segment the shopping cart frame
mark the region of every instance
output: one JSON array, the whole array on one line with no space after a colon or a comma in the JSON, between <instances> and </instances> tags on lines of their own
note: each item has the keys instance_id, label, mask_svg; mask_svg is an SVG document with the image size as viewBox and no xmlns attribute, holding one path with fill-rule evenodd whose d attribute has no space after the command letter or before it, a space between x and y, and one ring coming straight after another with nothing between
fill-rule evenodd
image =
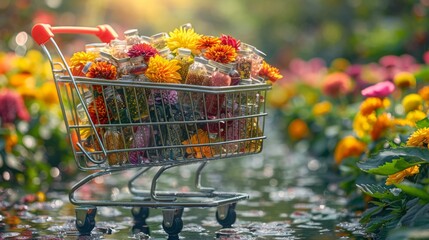
<instances>
[{"instance_id":1,"label":"shopping cart frame","mask_svg":"<svg viewBox=\"0 0 429 240\"><path fill-rule=\"evenodd\" d=\"M148 215L148 208L161 208L163 215L162 227L170 235L177 235L184 225L181 219L184 207L217 207L216 219L224 227L230 227L236 220L235 206L238 201L249 198L249 194L243 193L219 192L213 188L201 186L201 173L209 161L251 155L261 152L263 147L265 119L265 102L261 101L259 106L262 110L241 116L234 116L223 120L228 121L247 121L247 119L262 119L257 123L261 128L261 134L244 139L239 139L202 144L198 143L189 145L189 147L220 146L226 144L256 142L260 144L257 150L245 152L240 151L230 154L218 154L203 159L195 158L185 159L180 161L168 159L132 165L128 164L114 166L106 164L106 155L126 150L118 149L106 149L100 136L95 133L95 139L100 145L95 156L105 156L101 158L95 158L79 141L72 148L78 168L84 171L93 171L89 175L76 183L70 190L69 197L71 203L78 206L76 210L76 226L81 234L90 234L95 225L96 206L128 206L133 207L132 211L135 221L144 222ZM86 116L91 117L82 92L82 86L102 85L107 87L155 89L159 91L168 91L172 90L193 93L219 95L236 94L240 92L258 93L263 100L271 86L265 83L223 87L213 87L176 84L165 84L146 82L112 81L73 76L65 58L54 39L54 34L89 34L97 36L101 41L107 43L119 36L109 25L101 25L95 28L81 27L52 27L47 24L37 24L33 27L32 34L33 38L40 46L48 58L50 63L61 108L70 142L73 143L72 134L75 128L79 129L81 126L76 125L69 119L72 106L65 103L64 88L75 92L71 95L65 94L68 98L67 102L76 103L82 103ZM83 186L97 178L115 173L132 169L137 170L135 174L128 182L128 188L131 194L136 197L132 200L84 200L76 198L76 192ZM196 172L195 185L197 191L189 192L174 192L157 190L157 181L164 172L171 168L190 164L199 164ZM149 190L138 189L134 183L141 176L153 168L158 168L151 182L151 186ZM110 126L94 123L90 118L88 128L95 132L100 128ZM139 150L161 150L167 146L147 147ZM172 124L180 124L173 121L168 123L152 122L147 125ZM219 120L206 120L205 124L219 123ZM201 122L194 119L187 122L189 124L200 124ZM119 127L132 126L132 123L118 124ZM53 55L59 57L59 61L54 60ZM77 118L71 114L72 119ZM202 199L206 201L197 200Z\"/></svg>"}]
</instances>

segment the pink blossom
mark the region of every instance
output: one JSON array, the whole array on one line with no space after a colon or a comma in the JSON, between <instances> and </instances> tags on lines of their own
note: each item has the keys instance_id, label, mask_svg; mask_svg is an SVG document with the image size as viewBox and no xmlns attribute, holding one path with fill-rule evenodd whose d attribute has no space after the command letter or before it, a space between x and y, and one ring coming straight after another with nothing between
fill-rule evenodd
<instances>
[{"instance_id":1,"label":"pink blossom","mask_svg":"<svg viewBox=\"0 0 429 240\"><path fill-rule=\"evenodd\" d=\"M361 91L361 94L366 97L375 97L382 98L387 96L392 93L395 89L395 85L392 82L388 81L384 81L371 86L370 86L366 88Z\"/></svg>"},{"instance_id":2,"label":"pink blossom","mask_svg":"<svg viewBox=\"0 0 429 240\"><path fill-rule=\"evenodd\" d=\"M18 118L25 121L30 121L30 115L24 103L22 96L17 93L12 91L8 89L4 89L4 90L0 92L0 122L2 125L12 123L18 119Z\"/></svg>"}]
</instances>

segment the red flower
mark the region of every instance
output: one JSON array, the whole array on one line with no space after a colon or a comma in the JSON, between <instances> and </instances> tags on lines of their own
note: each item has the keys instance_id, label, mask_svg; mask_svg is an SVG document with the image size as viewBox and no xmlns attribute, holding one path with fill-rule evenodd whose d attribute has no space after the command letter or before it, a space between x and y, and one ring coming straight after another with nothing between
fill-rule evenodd
<instances>
[{"instance_id":1,"label":"red flower","mask_svg":"<svg viewBox=\"0 0 429 240\"><path fill-rule=\"evenodd\" d=\"M88 109L88 110L90 117L90 118L94 124L107 124L109 121L107 108L102 95L101 95L97 97L89 104Z\"/></svg>"},{"instance_id":2,"label":"red flower","mask_svg":"<svg viewBox=\"0 0 429 240\"><path fill-rule=\"evenodd\" d=\"M8 89L4 89L4 90L0 92L0 123L4 126L5 124L12 123L19 118L20 119L26 121L30 121L30 116L28 111L25 105L21 95Z\"/></svg>"},{"instance_id":3,"label":"red flower","mask_svg":"<svg viewBox=\"0 0 429 240\"><path fill-rule=\"evenodd\" d=\"M233 37L228 35L224 35L222 34L220 38L221 42L221 44L226 45L228 45L234 48L237 52L241 44L240 40L238 40L234 38Z\"/></svg>"},{"instance_id":4,"label":"red flower","mask_svg":"<svg viewBox=\"0 0 429 240\"><path fill-rule=\"evenodd\" d=\"M86 72L86 77L93 78L99 78L111 80L115 80L117 75L117 70L115 66L110 63L106 62L97 62L93 64L92 64L87 73ZM101 94L103 88L99 85L94 85L93 87L95 92L96 91Z\"/></svg>"},{"instance_id":5,"label":"red flower","mask_svg":"<svg viewBox=\"0 0 429 240\"><path fill-rule=\"evenodd\" d=\"M127 54L128 54L128 56L132 58L133 57L143 56L145 62L148 62L150 58L158 54L158 53L157 49L146 43L143 43L139 44L134 44L129 50Z\"/></svg>"}]
</instances>

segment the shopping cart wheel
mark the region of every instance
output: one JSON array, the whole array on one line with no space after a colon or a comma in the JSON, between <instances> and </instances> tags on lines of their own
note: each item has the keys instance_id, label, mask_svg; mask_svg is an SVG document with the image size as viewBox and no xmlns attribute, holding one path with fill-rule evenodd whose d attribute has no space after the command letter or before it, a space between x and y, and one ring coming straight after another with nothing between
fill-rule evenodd
<instances>
[{"instance_id":1,"label":"shopping cart wheel","mask_svg":"<svg viewBox=\"0 0 429 240\"><path fill-rule=\"evenodd\" d=\"M229 228L235 223L236 219L236 213L235 209L236 203L231 204L218 206L216 213L216 219L219 224L224 228Z\"/></svg>"},{"instance_id":2,"label":"shopping cart wheel","mask_svg":"<svg viewBox=\"0 0 429 240\"><path fill-rule=\"evenodd\" d=\"M147 207L133 207L131 211L135 222L145 222L149 215L149 208Z\"/></svg>"},{"instance_id":3,"label":"shopping cart wheel","mask_svg":"<svg viewBox=\"0 0 429 240\"><path fill-rule=\"evenodd\" d=\"M80 207L76 207L75 211L76 215L76 219L75 223L76 227L80 234L81 235L90 235L90 234L92 230L95 226L95 218L97 210L98 209L94 206L78 206Z\"/></svg>"},{"instance_id":4,"label":"shopping cart wheel","mask_svg":"<svg viewBox=\"0 0 429 240\"><path fill-rule=\"evenodd\" d=\"M163 214L163 219L162 226L164 230L169 236L170 237L178 235L181 231L183 227L182 215L183 213L183 208L166 208L162 210Z\"/></svg>"}]
</instances>

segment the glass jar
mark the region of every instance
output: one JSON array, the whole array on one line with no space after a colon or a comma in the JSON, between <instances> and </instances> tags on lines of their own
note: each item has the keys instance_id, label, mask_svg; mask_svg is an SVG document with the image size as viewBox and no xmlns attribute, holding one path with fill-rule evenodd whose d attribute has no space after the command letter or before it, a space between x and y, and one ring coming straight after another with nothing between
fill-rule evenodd
<instances>
[{"instance_id":1,"label":"glass jar","mask_svg":"<svg viewBox=\"0 0 429 240\"><path fill-rule=\"evenodd\" d=\"M127 52L127 42L124 40L115 39L110 42L110 54L115 58L119 59L128 57Z\"/></svg>"},{"instance_id":2,"label":"glass jar","mask_svg":"<svg viewBox=\"0 0 429 240\"><path fill-rule=\"evenodd\" d=\"M178 59L179 66L181 67L178 71L181 77L181 83L185 83L188 72L189 66L193 63L193 59L191 55L191 50L186 48L178 48L178 53L175 58L177 61Z\"/></svg>"},{"instance_id":3,"label":"glass jar","mask_svg":"<svg viewBox=\"0 0 429 240\"><path fill-rule=\"evenodd\" d=\"M90 43L85 45L85 50L87 53L94 52L98 57L101 51L105 51L107 47L107 43Z\"/></svg>"},{"instance_id":4,"label":"glass jar","mask_svg":"<svg viewBox=\"0 0 429 240\"><path fill-rule=\"evenodd\" d=\"M123 59L119 59L116 61L117 71L118 77L120 78L125 75L128 75L131 65L130 58L121 58Z\"/></svg>"},{"instance_id":5,"label":"glass jar","mask_svg":"<svg viewBox=\"0 0 429 240\"><path fill-rule=\"evenodd\" d=\"M141 42L141 40L139 34L138 29L130 29L125 31L124 32L125 40L127 44L129 47L135 44L137 44Z\"/></svg>"},{"instance_id":6,"label":"glass jar","mask_svg":"<svg viewBox=\"0 0 429 240\"><path fill-rule=\"evenodd\" d=\"M160 50L168 46L166 44L166 39L168 38L168 34L164 32L162 32L151 36L151 42L152 46L156 48L158 50Z\"/></svg>"},{"instance_id":7,"label":"glass jar","mask_svg":"<svg viewBox=\"0 0 429 240\"><path fill-rule=\"evenodd\" d=\"M230 68L223 64L209 60L209 64L216 68L216 69L212 74L208 82L207 81L207 86L213 86L217 87L224 86L229 86L231 83L231 78L228 74L230 70ZM205 99L205 110L204 112L208 115L219 117L221 107L223 106L225 98L225 94L206 94Z\"/></svg>"},{"instance_id":8,"label":"glass jar","mask_svg":"<svg viewBox=\"0 0 429 240\"><path fill-rule=\"evenodd\" d=\"M124 87L125 104L128 110L128 112L132 122L139 122L140 120L148 117L148 107L146 98L147 98L145 90L145 88L141 87ZM139 81L130 76L124 76L122 80L132 82Z\"/></svg>"},{"instance_id":9,"label":"glass jar","mask_svg":"<svg viewBox=\"0 0 429 240\"><path fill-rule=\"evenodd\" d=\"M241 80L242 79L250 79L251 75L252 65L252 59L251 54L253 53L249 50L240 50L238 53L237 60L236 58L237 68L238 73L239 72Z\"/></svg>"},{"instance_id":10,"label":"glass jar","mask_svg":"<svg viewBox=\"0 0 429 240\"><path fill-rule=\"evenodd\" d=\"M125 123L129 123L130 121L130 117L124 101L121 96L114 88L109 86L110 87L105 87L103 91L105 100L106 101L106 105L109 110L109 114L108 114L110 122L112 123L116 122Z\"/></svg>"},{"instance_id":11,"label":"glass jar","mask_svg":"<svg viewBox=\"0 0 429 240\"><path fill-rule=\"evenodd\" d=\"M258 77L259 72L262 67L263 61L266 54L257 49L258 48L253 47L251 56L252 62L251 73L251 77Z\"/></svg>"},{"instance_id":12,"label":"glass jar","mask_svg":"<svg viewBox=\"0 0 429 240\"><path fill-rule=\"evenodd\" d=\"M140 40L142 44L143 43L151 44L152 40L152 38L148 36L140 36Z\"/></svg>"},{"instance_id":13,"label":"glass jar","mask_svg":"<svg viewBox=\"0 0 429 240\"><path fill-rule=\"evenodd\" d=\"M106 150L120 150L125 148L125 143L123 135L117 128L112 127L108 128L107 128L104 134L103 140L105 145ZM127 153L125 152L115 152L113 153L109 153L107 154L107 158L109 165L121 165L127 162Z\"/></svg>"},{"instance_id":14,"label":"glass jar","mask_svg":"<svg viewBox=\"0 0 429 240\"><path fill-rule=\"evenodd\" d=\"M240 73L239 73L237 69L236 70L237 64L235 63L232 63L228 64L229 69L228 74L229 75L231 79L231 84L229 85L238 85L241 79Z\"/></svg>"},{"instance_id":15,"label":"glass jar","mask_svg":"<svg viewBox=\"0 0 429 240\"><path fill-rule=\"evenodd\" d=\"M91 130L89 126L89 121L83 105L84 104L87 106L93 101L93 93L90 91L85 91L82 96L84 101L84 103L80 103L76 105L76 108L78 120L78 124L79 126L83 125L79 129L79 131L80 139L85 140L91 135ZM88 126L89 127L84 127L84 126Z\"/></svg>"},{"instance_id":16,"label":"glass jar","mask_svg":"<svg viewBox=\"0 0 429 240\"><path fill-rule=\"evenodd\" d=\"M185 84L198 85L203 85L204 82L207 81L208 75L206 66L208 62L207 60L201 57L195 57L193 63L189 66L188 73L186 77Z\"/></svg>"},{"instance_id":17,"label":"glass jar","mask_svg":"<svg viewBox=\"0 0 429 240\"><path fill-rule=\"evenodd\" d=\"M174 56L171 51L168 47L166 47L164 48L160 50L159 50L158 54L164 58L170 60L174 58Z\"/></svg>"}]
</instances>

